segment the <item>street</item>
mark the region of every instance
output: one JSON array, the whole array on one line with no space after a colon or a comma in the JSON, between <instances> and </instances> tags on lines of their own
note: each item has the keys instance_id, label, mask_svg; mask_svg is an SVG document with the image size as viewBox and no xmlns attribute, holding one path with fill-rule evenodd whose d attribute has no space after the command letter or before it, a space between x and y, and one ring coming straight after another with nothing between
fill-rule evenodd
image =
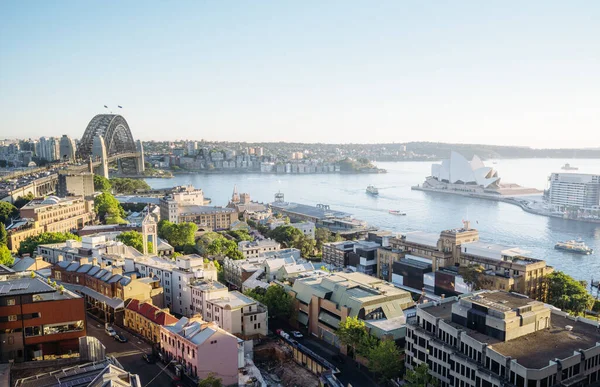
<instances>
[{"instance_id":1,"label":"street","mask_svg":"<svg viewBox=\"0 0 600 387\"><path fill-rule=\"evenodd\" d=\"M106 355L114 356L123 366L127 372L138 374L143 387L162 387L171 385L172 379L167 370L160 372L166 365L160 362L153 364L148 364L142 357L143 354L152 352L151 346L147 343L114 325L116 331L126 337L128 341L125 343L120 343L105 333L104 324L87 316L87 334L100 340L106 348ZM155 378L151 383L148 382Z\"/></svg>"}]
</instances>

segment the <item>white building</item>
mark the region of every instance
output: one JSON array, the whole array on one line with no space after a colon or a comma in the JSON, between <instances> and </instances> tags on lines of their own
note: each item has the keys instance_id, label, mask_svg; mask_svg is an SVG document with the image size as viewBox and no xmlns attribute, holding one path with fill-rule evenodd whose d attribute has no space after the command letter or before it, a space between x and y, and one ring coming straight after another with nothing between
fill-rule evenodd
<instances>
[{"instance_id":1,"label":"white building","mask_svg":"<svg viewBox=\"0 0 600 387\"><path fill-rule=\"evenodd\" d=\"M61 255L64 261L79 261L80 258L96 259L101 263L106 256L115 256L135 258L143 256L143 254L133 248L115 240L112 234L117 235L121 232L107 233L109 235L95 235L82 237L82 241L68 240L66 242L40 245L37 248L37 255L42 256L45 261L54 264L58 262ZM114 259L108 259L112 262L104 262L109 265L112 265Z\"/></svg>"},{"instance_id":2,"label":"white building","mask_svg":"<svg viewBox=\"0 0 600 387\"><path fill-rule=\"evenodd\" d=\"M203 206L209 203L210 201L205 199L202 189L197 189L190 185L186 186L174 187L170 194L160 199L159 206L160 204L160 215L162 220L167 220L174 223L178 223L178 208L181 206L191 206L195 205L199 206Z\"/></svg>"},{"instance_id":3,"label":"white building","mask_svg":"<svg viewBox=\"0 0 600 387\"><path fill-rule=\"evenodd\" d=\"M134 258L126 258L124 269L125 273L132 273L136 272L140 277L157 277L163 289L164 305L170 309L172 313L186 316L190 316L194 314L194 309L189 285L196 279L203 279L217 280L217 271L212 262L205 264L202 257L195 254L177 257L175 261L168 258L163 258L156 256L145 256Z\"/></svg>"},{"instance_id":4,"label":"white building","mask_svg":"<svg viewBox=\"0 0 600 387\"><path fill-rule=\"evenodd\" d=\"M225 285L215 281L200 280L193 283L190 286L192 294L192 303L194 307L194 312L200 314L204 320L215 322L221 328L235 335L246 339L266 336L268 329L268 319L267 308L253 299L237 291L229 291Z\"/></svg>"},{"instance_id":5,"label":"white building","mask_svg":"<svg viewBox=\"0 0 600 387\"><path fill-rule=\"evenodd\" d=\"M478 156L474 156L470 162L463 156L458 153L453 151L450 158L443 160L441 164L432 164L431 175L437 181L451 184L474 185L485 188L498 186L500 182L497 171L490 167L486 167Z\"/></svg>"},{"instance_id":6,"label":"white building","mask_svg":"<svg viewBox=\"0 0 600 387\"><path fill-rule=\"evenodd\" d=\"M270 221L269 226L271 230L281 226L290 226L295 228L299 230L307 237L314 239L315 237L315 223L307 221L305 222L292 223L286 224L285 220L273 220L275 221Z\"/></svg>"},{"instance_id":7,"label":"white building","mask_svg":"<svg viewBox=\"0 0 600 387\"><path fill-rule=\"evenodd\" d=\"M270 239L263 239L265 240L249 241L242 241L238 243L238 249L241 251L245 258L256 258L265 253L280 250L280 244Z\"/></svg>"},{"instance_id":8,"label":"white building","mask_svg":"<svg viewBox=\"0 0 600 387\"><path fill-rule=\"evenodd\" d=\"M552 173L550 177L550 187L549 198L552 205L563 207L568 207L570 206L589 209L598 208L600 205L600 175L573 173Z\"/></svg>"}]
</instances>

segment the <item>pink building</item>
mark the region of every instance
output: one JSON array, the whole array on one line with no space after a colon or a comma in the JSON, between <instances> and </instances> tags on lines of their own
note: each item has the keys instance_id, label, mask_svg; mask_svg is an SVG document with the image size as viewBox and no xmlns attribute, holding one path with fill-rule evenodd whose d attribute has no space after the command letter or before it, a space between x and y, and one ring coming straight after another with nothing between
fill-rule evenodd
<instances>
[{"instance_id":1,"label":"pink building","mask_svg":"<svg viewBox=\"0 0 600 387\"><path fill-rule=\"evenodd\" d=\"M214 323L204 321L197 317L188 318L184 317L177 324L169 326L161 326L161 351L167 360L173 360L182 366L186 375L200 379L207 377L211 372L221 379L225 386L238 384L238 369L244 366L244 342L233 335L220 328Z\"/></svg>"}]
</instances>

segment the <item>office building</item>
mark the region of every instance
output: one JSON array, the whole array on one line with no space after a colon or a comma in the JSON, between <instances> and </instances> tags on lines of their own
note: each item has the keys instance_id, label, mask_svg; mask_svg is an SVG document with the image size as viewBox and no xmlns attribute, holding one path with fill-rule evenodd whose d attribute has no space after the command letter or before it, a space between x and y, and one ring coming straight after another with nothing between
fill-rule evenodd
<instances>
[{"instance_id":1,"label":"office building","mask_svg":"<svg viewBox=\"0 0 600 387\"><path fill-rule=\"evenodd\" d=\"M322 262L338 267L342 268L346 267L349 263L349 254L354 251L354 241L343 241L341 242L332 242L323 244L322 251Z\"/></svg>"},{"instance_id":2,"label":"office building","mask_svg":"<svg viewBox=\"0 0 600 387\"><path fill-rule=\"evenodd\" d=\"M30 272L23 272L0 275L0 362L7 362L11 361L20 362L38 360L43 360L79 352L79 338L86 336L86 311L83 298L68 290L52 286L36 276L31 276Z\"/></svg>"},{"instance_id":3,"label":"office building","mask_svg":"<svg viewBox=\"0 0 600 387\"><path fill-rule=\"evenodd\" d=\"M94 174L89 172L77 173L77 174L60 171L58 175L57 194L58 197L63 198L70 196L81 196L85 198L92 198L95 191L94 188Z\"/></svg>"},{"instance_id":4,"label":"office building","mask_svg":"<svg viewBox=\"0 0 600 387\"><path fill-rule=\"evenodd\" d=\"M584 209L596 209L600 208L600 175L573 173L552 173L550 179L549 200L551 204L561 210L571 207L576 207Z\"/></svg>"},{"instance_id":5,"label":"office building","mask_svg":"<svg viewBox=\"0 0 600 387\"><path fill-rule=\"evenodd\" d=\"M377 248L377 278L392 282L392 267L394 263L398 261L406 255L400 250L382 246Z\"/></svg>"},{"instance_id":6,"label":"office building","mask_svg":"<svg viewBox=\"0 0 600 387\"><path fill-rule=\"evenodd\" d=\"M186 186L180 186L174 187L168 195L160 199L159 203L161 220L167 220L174 223L178 223L178 208L181 206L203 206L209 203L211 200L205 200L202 189L197 189L190 185Z\"/></svg>"},{"instance_id":7,"label":"office building","mask_svg":"<svg viewBox=\"0 0 600 387\"><path fill-rule=\"evenodd\" d=\"M469 296L445 299L438 303L426 303L418 306L416 318L409 323L406 338L405 363L407 368L412 369L423 363L428 364L429 374L437 380L440 386L498 387L503 386L531 387L570 386L598 386L600 382L600 330L597 323L580 317L574 317L542 303L517 294L500 291L483 291Z\"/></svg>"},{"instance_id":8,"label":"office building","mask_svg":"<svg viewBox=\"0 0 600 387\"><path fill-rule=\"evenodd\" d=\"M49 196L45 198L38 198L34 199L20 209L20 214L21 220L7 229L8 233L8 247L13 251L17 251L21 242L28 237L38 235L44 232L71 232L81 228L85 225L91 223L96 215L93 208L93 200L88 200L81 197L73 197L59 198L55 196Z\"/></svg>"}]
</instances>

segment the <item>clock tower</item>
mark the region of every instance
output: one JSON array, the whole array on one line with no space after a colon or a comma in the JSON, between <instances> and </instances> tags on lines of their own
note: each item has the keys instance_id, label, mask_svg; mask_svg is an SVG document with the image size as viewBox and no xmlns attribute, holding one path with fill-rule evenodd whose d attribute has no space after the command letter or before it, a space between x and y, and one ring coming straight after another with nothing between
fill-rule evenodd
<instances>
[{"instance_id":1,"label":"clock tower","mask_svg":"<svg viewBox=\"0 0 600 387\"><path fill-rule=\"evenodd\" d=\"M148 213L144 218L142 222L143 251L143 255L148 255L148 241L152 242L155 254L157 254L158 243L157 232L157 223L154 218L152 214Z\"/></svg>"}]
</instances>

